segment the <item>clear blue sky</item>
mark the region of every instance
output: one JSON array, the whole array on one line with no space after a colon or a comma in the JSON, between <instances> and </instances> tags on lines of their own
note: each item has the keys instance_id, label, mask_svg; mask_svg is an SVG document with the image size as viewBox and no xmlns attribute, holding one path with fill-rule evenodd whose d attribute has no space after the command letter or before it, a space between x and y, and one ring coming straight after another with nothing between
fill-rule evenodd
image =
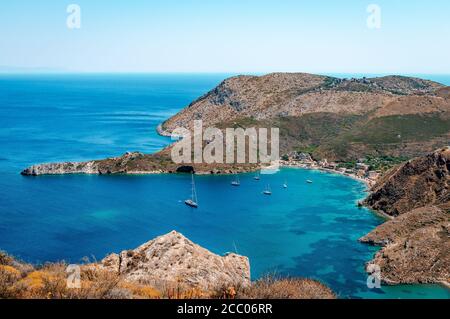
<instances>
[{"instance_id":1,"label":"clear blue sky","mask_svg":"<svg viewBox=\"0 0 450 319\"><path fill-rule=\"evenodd\" d=\"M368 0L309 0L177 0L28 0L3 1L0 5L0 69L45 68L58 70L92 72L265 72L277 71L391 73L450 73L450 1L446 0ZM81 29L71 30L66 27L66 7L73 2L81 6ZM381 29L368 29L366 22L368 15L365 8L372 3L378 4L382 10Z\"/></svg>"}]
</instances>

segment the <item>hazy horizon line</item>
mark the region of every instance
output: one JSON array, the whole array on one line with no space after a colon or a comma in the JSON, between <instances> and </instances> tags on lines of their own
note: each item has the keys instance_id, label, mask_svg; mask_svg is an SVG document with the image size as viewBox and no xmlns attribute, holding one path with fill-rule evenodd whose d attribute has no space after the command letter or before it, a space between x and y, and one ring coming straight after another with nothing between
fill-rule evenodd
<instances>
[{"instance_id":1,"label":"hazy horizon line","mask_svg":"<svg viewBox=\"0 0 450 319\"><path fill-rule=\"evenodd\" d=\"M344 72L336 71L261 71L130 71L93 71L71 70L67 70L47 68L28 68L13 70L2 70L0 65L0 75L64 75L64 74L68 75L72 74L76 75L83 74L87 75L110 74L126 75L127 74L145 75L158 74L187 74L185 75L193 74L216 75L220 74L227 75L264 75L276 73L299 73L334 76L346 75L365 76L369 75L370 76L417 76L421 75L444 76L450 75L450 73L416 72L370 72L358 71L354 72L348 71Z\"/></svg>"}]
</instances>

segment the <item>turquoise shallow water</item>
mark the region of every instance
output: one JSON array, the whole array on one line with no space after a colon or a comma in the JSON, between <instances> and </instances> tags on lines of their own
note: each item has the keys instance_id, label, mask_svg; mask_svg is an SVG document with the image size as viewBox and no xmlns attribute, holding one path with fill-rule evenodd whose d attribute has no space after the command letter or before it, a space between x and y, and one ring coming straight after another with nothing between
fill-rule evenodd
<instances>
[{"instance_id":1,"label":"turquoise shallow water","mask_svg":"<svg viewBox=\"0 0 450 319\"><path fill-rule=\"evenodd\" d=\"M36 262L63 260L78 262L85 256L101 259L108 253L135 247L154 237L176 229L195 242L218 254L234 251L250 257L253 279L272 272L282 276L299 276L316 278L331 286L341 297L388 298L449 298L448 290L438 286L401 286L370 290L366 286L366 276L363 267L377 249L357 243L357 239L383 221L367 210L356 208L356 201L365 196L364 185L346 177L315 171L285 168L275 175L262 175L259 182L253 180L252 174L243 174L240 188L230 187L230 176L198 176L196 180L200 207L197 211L189 208L182 203L190 194L190 177L181 175L123 176L44 176L33 178L19 176L19 170L37 162L92 159L119 155L126 151L154 152L169 143L169 139L157 136L154 130L157 124L221 81L226 75L75 75L41 76L0 76L0 174L0 248L26 260ZM261 194L266 183L270 183L273 193L270 197ZM286 179L290 188L281 188ZM306 184L307 179L313 180L314 184Z\"/></svg>"}]
</instances>

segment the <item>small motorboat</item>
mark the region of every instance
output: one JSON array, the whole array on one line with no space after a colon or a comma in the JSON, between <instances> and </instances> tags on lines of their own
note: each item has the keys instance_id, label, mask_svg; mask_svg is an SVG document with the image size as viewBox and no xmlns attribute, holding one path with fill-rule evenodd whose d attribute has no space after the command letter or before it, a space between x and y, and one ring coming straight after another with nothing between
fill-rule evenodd
<instances>
[{"instance_id":1,"label":"small motorboat","mask_svg":"<svg viewBox=\"0 0 450 319\"><path fill-rule=\"evenodd\" d=\"M314 182L311 180L306 180L307 183L312 184Z\"/></svg>"}]
</instances>

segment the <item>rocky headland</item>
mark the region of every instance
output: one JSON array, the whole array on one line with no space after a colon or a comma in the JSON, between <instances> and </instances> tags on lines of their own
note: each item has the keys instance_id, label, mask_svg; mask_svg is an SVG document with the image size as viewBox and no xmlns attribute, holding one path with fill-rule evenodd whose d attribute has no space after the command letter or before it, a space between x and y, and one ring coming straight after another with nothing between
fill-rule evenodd
<instances>
[{"instance_id":1,"label":"rocky headland","mask_svg":"<svg viewBox=\"0 0 450 319\"><path fill-rule=\"evenodd\" d=\"M369 264L377 264L381 269L381 279L387 284L414 283L442 283L449 285L450 279L450 148L444 148L424 156L411 160L393 169L385 174L372 189L371 193L365 202L371 208L392 217L392 219L379 226L363 238L359 241L383 247Z\"/></svg>"},{"instance_id":2,"label":"rocky headland","mask_svg":"<svg viewBox=\"0 0 450 319\"><path fill-rule=\"evenodd\" d=\"M367 156L376 157L411 158L424 155L446 144L450 134L450 97L447 87L435 82L411 77L391 76L377 78L345 79L302 73L275 73L262 76L236 76L225 80L215 88L160 125L157 130L162 135L169 135L177 127L192 129L193 121L201 119L204 127L214 126L220 128L278 127L280 131L280 155L288 154L294 151L308 151L316 161L325 160L340 162L351 162ZM128 153L119 157L77 163L71 162L34 165L21 171L23 175L68 174L138 174L186 172L185 165L174 164L171 158L171 145L160 152L153 154ZM202 174L243 172L257 169L258 165L242 164L190 164L192 170Z\"/></svg>"}]
</instances>

